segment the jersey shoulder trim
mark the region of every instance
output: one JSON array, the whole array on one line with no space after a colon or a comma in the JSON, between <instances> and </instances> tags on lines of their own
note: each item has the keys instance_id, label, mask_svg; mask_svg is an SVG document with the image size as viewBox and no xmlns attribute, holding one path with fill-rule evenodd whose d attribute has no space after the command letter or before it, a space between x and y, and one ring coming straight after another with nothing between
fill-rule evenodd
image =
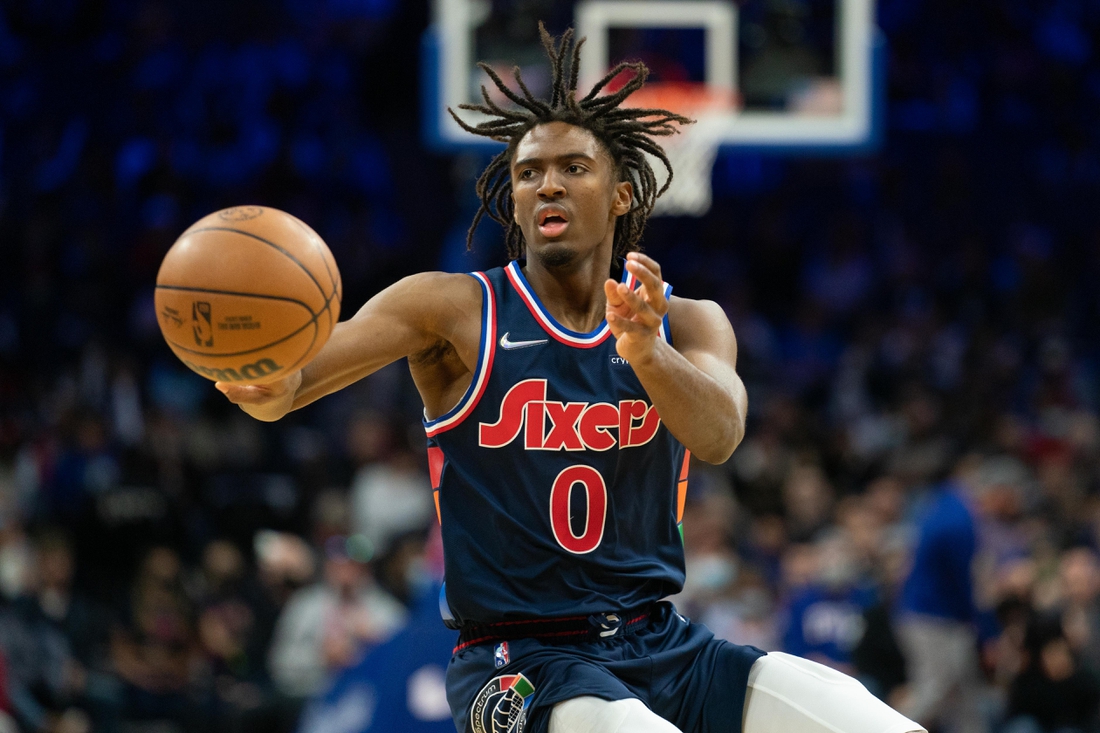
<instances>
[{"instance_id":1,"label":"jersey shoulder trim","mask_svg":"<svg viewBox=\"0 0 1100 733\"><path fill-rule=\"evenodd\" d=\"M457 426L473 411L485 390L492 368L495 353L497 322L497 306L492 284L483 272L471 273L481 286L483 295L481 326L477 367L465 394L453 408L443 415L433 420L424 419L424 425L427 436L431 437Z\"/></svg>"},{"instance_id":2,"label":"jersey shoulder trim","mask_svg":"<svg viewBox=\"0 0 1100 733\"><path fill-rule=\"evenodd\" d=\"M610 335L610 329L605 320L593 331L588 333L575 332L560 325L541 303L523 274L517 261L512 261L505 269L509 281L535 319L552 338L567 345L582 348L592 348L604 342Z\"/></svg>"}]
</instances>

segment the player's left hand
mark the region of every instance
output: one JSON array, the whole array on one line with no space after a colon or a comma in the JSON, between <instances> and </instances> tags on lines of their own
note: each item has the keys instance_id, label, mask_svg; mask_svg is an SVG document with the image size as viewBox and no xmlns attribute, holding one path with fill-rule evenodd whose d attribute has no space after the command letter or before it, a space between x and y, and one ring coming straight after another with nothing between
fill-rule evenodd
<instances>
[{"instance_id":1,"label":"player's left hand","mask_svg":"<svg viewBox=\"0 0 1100 733\"><path fill-rule=\"evenodd\" d=\"M660 265L649 256L636 252L627 254L626 269L640 281L641 287L634 291L624 283L618 283L611 279L605 281L606 307L606 320L617 340L616 347L618 354L632 364L642 364L652 356L658 340L661 323L669 307L662 278Z\"/></svg>"}]
</instances>

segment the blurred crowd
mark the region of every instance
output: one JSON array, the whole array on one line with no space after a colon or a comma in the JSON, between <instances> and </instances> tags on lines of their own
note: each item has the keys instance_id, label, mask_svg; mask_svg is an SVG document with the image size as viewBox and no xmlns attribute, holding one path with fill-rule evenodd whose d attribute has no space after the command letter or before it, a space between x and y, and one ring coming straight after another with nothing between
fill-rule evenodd
<instances>
[{"instance_id":1,"label":"blurred crowd","mask_svg":"<svg viewBox=\"0 0 1100 733\"><path fill-rule=\"evenodd\" d=\"M294 730L302 706L401 632L439 580L441 562L414 388L399 364L273 425L253 422L173 359L159 339L151 287L162 255L189 222L221 206L257 202L290 210L323 234L342 268L346 315L389 281L428 266L471 269L496 264L501 242L486 226L470 256L461 251L480 157L425 153L418 140L418 39L429 18L428 3L364 0L258 2L68 0L4 4L0 20L0 730L60 733ZM1084 0L880 0L877 11L890 54L883 149L871 157L801 161L724 151L714 167L715 208L702 219L653 220L643 243L681 295L716 299L734 322L750 403L748 436L727 465L693 465L684 524L688 579L678 607L729 640L801 654L843 670L935 731L1026 733L1100 730L1100 221L1095 212L1100 193L1100 5ZM420 677L416 719L450 726L431 677Z\"/></svg>"}]
</instances>

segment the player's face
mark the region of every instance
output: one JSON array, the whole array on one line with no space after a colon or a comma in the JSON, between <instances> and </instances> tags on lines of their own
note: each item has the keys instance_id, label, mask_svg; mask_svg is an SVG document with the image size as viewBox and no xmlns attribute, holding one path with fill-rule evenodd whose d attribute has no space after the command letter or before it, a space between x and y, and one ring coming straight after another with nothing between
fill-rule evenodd
<instances>
[{"instance_id":1,"label":"player's face","mask_svg":"<svg viewBox=\"0 0 1100 733\"><path fill-rule=\"evenodd\" d=\"M619 181L612 158L590 131L564 122L553 122L537 126L526 134L516 148L511 168L515 218L523 233L529 255L536 255L547 265L560 266L573 262L578 256L603 246L610 252L614 236L615 220L630 209L632 190L631 183Z\"/></svg>"}]
</instances>

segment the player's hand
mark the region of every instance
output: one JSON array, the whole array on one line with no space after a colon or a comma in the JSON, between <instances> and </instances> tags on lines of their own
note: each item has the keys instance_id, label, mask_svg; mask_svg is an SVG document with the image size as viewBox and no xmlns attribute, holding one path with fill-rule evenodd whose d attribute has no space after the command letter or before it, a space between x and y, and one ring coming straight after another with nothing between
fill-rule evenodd
<instances>
[{"instance_id":1,"label":"player's hand","mask_svg":"<svg viewBox=\"0 0 1100 733\"><path fill-rule=\"evenodd\" d=\"M644 254L632 252L627 255L626 269L636 277L641 286L635 292L625 284L609 279L605 282L605 292L607 300L606 319L617 341L616 348L618 354L632 364L641 364L651 357L659 339L659 330L669 307L659 265L656 261Z\"/></svg>"},{"instance_id":2,"label":"player's hand","mask_svg":"<svg viewBox=\"0 0 1100 733\"><path fill-rule=\"evenodd\" d=\"M244 385L218 381L214 386L232 402L238 405L247 413L257 419L270 422L279 419L292 409L294 397L302 380L302 374L300 370L278 381L260 385Z\"/></svg>"}]
</instances>

